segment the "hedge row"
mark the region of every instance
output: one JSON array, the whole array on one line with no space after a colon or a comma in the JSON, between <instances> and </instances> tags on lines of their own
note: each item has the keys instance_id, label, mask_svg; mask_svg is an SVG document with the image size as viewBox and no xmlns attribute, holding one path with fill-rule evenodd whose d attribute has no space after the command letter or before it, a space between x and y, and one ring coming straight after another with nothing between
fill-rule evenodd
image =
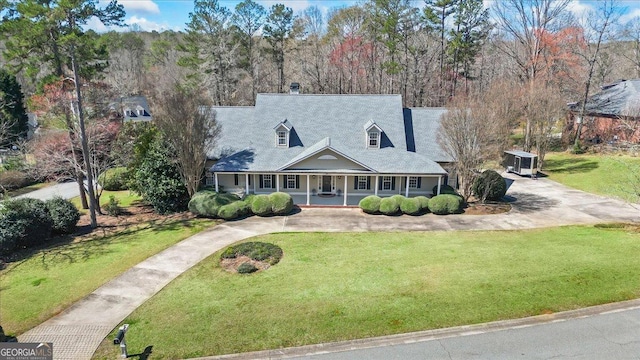
<instances>
[{"instance_id":1,"label":"hedge row","mask_svg":"<svg viewBox=\"0 0 640 360\"><path fill-rule=\"evenodd\" d=\"M196 193L189 202L189 210L193 213L203 217L218 218L229 220L252 214L260 216L283 215L289 214L293 208L293 200L290 194L278 192L267 195L263 194L259 195L248 195L242 201L237 195L228 193L217 193L214 191L207 190Z\"/></svg>"},{"instance_id":2,"label":"hedge row","mask_svg":"<svg viewBox=\"0 0 640 360\"><path fill-rule=\"evenodd\" d=\"M401 195L396 195L384 198L375 195L371 195L364 198L360 201L359 206L365 213L374 214L397 215L401 214L416 215L429 212L429 206L428 208L429 199L424 196L420 196L412 198L407 198Z\"/></svg>"},{"instance_id":3,"label":"hedge row","mask_svg":"<svg viewBox=\"0 0 640 360\"><path fill-rule=\"evenodd\" d=\"M447 194L441 194L430 199L424 196L419 196L412 198L407 198L401 195L395 195L390 197L382 198L374 195L368 196L362 199L359 204L360 208L366 213L373 214L396 215L402 214L415 215L431 212L435 214L456 214L462 211L463 200L459 195Z\"/></svg>"},{"instance_id":4,"label":"hedge row","mask_svg":"<svg viewBox=\"0 0 640 360\"><path fill-rule=\"evenodd\" d=\"M44 202L40 200L28 198L5 200L0 205L0 254L9 254L19 249L23 249L45 244L51 239L52 235L70 233L74 232L80 217L80 213L71 202L58 197Z\"/></svg>"}]
</instances>

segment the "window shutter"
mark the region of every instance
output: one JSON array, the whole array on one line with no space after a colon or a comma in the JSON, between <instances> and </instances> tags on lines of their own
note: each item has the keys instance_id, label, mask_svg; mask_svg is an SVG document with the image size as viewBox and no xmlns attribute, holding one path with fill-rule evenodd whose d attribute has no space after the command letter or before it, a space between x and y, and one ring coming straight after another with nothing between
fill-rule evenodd
<instances>
[{"instance_id":1,"label":"window shutter","mask_svg":"<svg viewBox=\"0 0 640 360\"><path fill-rule=\"evenodd\" d=\"M354 188L353 188L354 190L358 190L359 177L358 176L354 176Z\"/></svg>"},{"instance_id":2,"label":"window shutter","mask_svg":"<svg viewBox=\"0 0 640 360\"><path fill-rule=\"evenodd\" d=\"M234 185L236 185L236 187L239 183L239 176L238 174L234 174Z\"/></svg>"},{"instance_id":3,"label":"window shutter","mask_svg":"<svg viewBox=\"0 0 640 360\"><path fill-rule=\"evenodd\" d=\"M295 181L296 185L296 189L299 189L300 187L299 182L300 184L300 176L298 175L296 175L296 179Z\"/></svg>"},{"instance_id":4,"label":"window shutter","mask_svg":"<svg viewBox=\"0 0 640 360\"><path fill-rule=\"evenodd\" d=\"M262 190L263 186L263 175L259 175L259 188L261 188Z\"/></svg>"},{"instance_id":5,"label":"window shutter","mask_svg":"<svg viewBox=\"0 0 640 360\"><path fill-rule=\"evenodd\" d=\"M283 175L282 177L283 181L283 188L285 189L289 188L286 186L288 186L288 182L287 175Z\"/></svg>"},{"instance_id":6,"label":"window shutter","mask_svg":"<svg viewBox=\"0 0 640 360\"><path fill-rule=\"evenodd\" d=\"M417 182L417 188L421 188L421 177L418 177Z\"/></svg>"},{"instance_id":7,"label":"window shutter","mask_svg":"<svg viewBox=\"0 0 640 360\"><path fill-rule=\"evenodd\" d=\"M384 177L379 177L379 183L378 181L379 185L379 190L382 190L383 188Z\"/></svg>"},{"instance_id":8,"label":"window shutter","mask_svg":"<svg viewBox=\"0 0 640 360\"><path fill-rule=\"evenodd\" d=\"M396 180L395 176L393 177L392 178L392 183L391 190L395 190L395 185L396 181L394 180Z\"/></svg>"},{"instance_id":9,"label":"window shutter","mask_svg":"<svg viewBox=\"0 0 640 360\"><path fill-rule=\"evenodd\" d=\"M252 180L253 176L251 173L248 177L249 181L248 179L248 182L251 187L252 184Z\"/></svg>"},{"instance_id":10,"label":"window shutter","mask_svg":"<svg viewBox=\"0 0 640 360\"><path fill-rule=\"evenodd\" d=\"M370 190L371 188L371 178L369 175L367 178L367 190Z\"/></svg>"}]
</instances>

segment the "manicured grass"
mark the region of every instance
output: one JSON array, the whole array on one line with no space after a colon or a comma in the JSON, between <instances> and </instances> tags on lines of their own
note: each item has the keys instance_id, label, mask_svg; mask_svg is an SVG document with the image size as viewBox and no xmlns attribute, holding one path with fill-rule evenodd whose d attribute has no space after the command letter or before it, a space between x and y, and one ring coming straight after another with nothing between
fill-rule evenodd
<instances>
[{"instance_id":1,"label":"manicured grass","mask_svg":"<svg viewBox=\"0 0 640 360\"><path fill-rule=\"evenodd\" d=\"M119 234L55 246L41 251L20 262L9 264L7 268L0 272L1 299L0 304L0 323L6 333L20 334L59 312L134 265L214 223L208 220L182 221L147 223L135 228L130 228Z\"/></svg>"},{"instance_id":2,"label":"manicured grass","mask_svg":"<svg viewBox=\"0 0 640 360\"><path fill-rule=\"evenodd\" d=\"M228 273L219 267L219 254L215 254L184 274L137 310L123 322L131 324L127 339L130 352L139 352L152 344L154 359L173 359L268 349L376 336L529 316L640 297L640 233L629 230L586 227L564 227L524 231L482 232L376 233L291 233L262 236L249 240L275 243L285 251L279 264L263 272L247 275ZM115 358L119 350L111 344L111 336L104 341L94 358Z\"/></svg>"},{"instance_id":3,"label":"manicured grass","mask_svg":"<svg viewBox=\"0 0 640 360\"><path fill-rule=\"evenodd\" d=\"M21 195L32 192L33 191L47 187L52 185L56 183L53 182L48 182L44 183L38 183L34 184L18 189L13 190L8 192L9 197L13 197Z\"/></svg>"},{"instance_id":4,"label":"manicured grass","mask_svg":"<svg viewBox=\"0 0 640 360\"><path fill-rule=\"evenodd\" d=\"M567 153L551 153L546 156L543 171L551 179L571 187L592 193L615 197L632 202L639 202L640 177L636 174L640 174L640 159L628 156L582 155L575 155ZM637 188L634 192L634 183Z\"/></svg>"},{"instance_id":5,"label":"manicured grass","mask_svg":"<svg viewBox=\"0 0 640 360\"><path fill-rule=\"evenodd\" d=\"M104 190L100 198L101 207L105 208L104 207L109 201L110 196L114 196L119 202L119 206L124 207L128 207L137 202L139 202L142 200L141 196L127 190L119 191L110 191ZM88 210L82 209L81 200L79 196L71 199L70 201L84 214L88 213Z\"/></svg>"}]
</instances>

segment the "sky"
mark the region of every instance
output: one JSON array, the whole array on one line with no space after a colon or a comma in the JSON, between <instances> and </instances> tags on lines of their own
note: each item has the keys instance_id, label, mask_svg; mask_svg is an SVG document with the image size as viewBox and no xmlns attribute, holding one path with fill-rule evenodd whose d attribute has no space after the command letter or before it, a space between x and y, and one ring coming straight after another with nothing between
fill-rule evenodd
<instances>
[{"instance_id":1,"label":"sky","mask_svg":"<svg viewBox=\"0 0 640 360\"><path fill-rule=\"evenodd\" d=\"M169 30L180 31L185 29L185 25L189 20L189 13L193 11L193 0L117 0L123 5L126 12L125 23L143 31L160 31ZM325 14L332 8L348 6L363 2L358 0L254 0L267 8L277 3L282 3L291 8L297 13L313 5L318 6ZM624 23L635 17L640 17L640 0L618 0L619 4L626 9L620 21ZM598 0L572 0L569 9L577 15L582 14L595 6ZM231 10L242 0L219 0L220 4ZM102 25L98 20L94 19L88 27L101 32L109 30ZM413 0L416 6L422 7L424 0ZM487 6L493 1L501 0L484 0ZM117 30L122 31L129 29L125 27Z\"/></svg>"}]
</instances>

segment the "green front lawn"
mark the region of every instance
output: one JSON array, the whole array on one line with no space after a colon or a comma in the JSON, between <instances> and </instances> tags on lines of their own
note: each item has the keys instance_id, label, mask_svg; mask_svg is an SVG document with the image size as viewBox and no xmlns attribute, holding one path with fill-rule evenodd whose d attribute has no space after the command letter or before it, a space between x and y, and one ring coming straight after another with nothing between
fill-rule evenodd
<instances>
[{"instance_id":1,"label":"green front lawn","mask_svg":"<svg viewBox=\"0 0 640 360\"><path fill-rule=\"evenodd\" d=\"M408 332L529 316L640 297L640 232L628 230L576 226L522 231L480 232L372 233L291 233L262 236L248 240L271 242L285 250L281 262L264 272L247 275L228 273L219 266L219 253L210 257L180 277L123 321L131 325L127 338L129 352L138 352L152 344L154 359L174 359L287 347ZM118 348L112 345L109 335L94 357L111 359L117 357Z\"/></svg>"},{"instance_id":2,"label":"green front lawn","mask_svg":"<svg viewBox=\"0 0 640 360\"><path fill-rule=\"evenodd\" d=\"M607 196L616 197L631 202L640 202L640 159L628 156L580 155L575 155L567 153L550 153L546 155L543 171L551 179L571 187L588 192Z\"/></svg>"},{"instance_id":3,"label":"green front lawn","mask_svg":"<svg viewBox=\"0 0 640 360\"><path fill-rule=\"evenodd\" d=\"M108 204L110 196L114 196L119 202L119 206L125 208L135 204L141 202L142 198L141 196L135 193L128 190L118 191L110 191L104 190L100 198L101 207L104 209L104 206ZM87 214L89 210L82 209L81 200L79 196L69 199L81 212L83 214Z\"/></svg>"},{"instance_id":4,"label":"green front lawn","mask_svg":"<svg viewBox=\"0 0 640 360\"><path fill-rule=\"evenodd\" d=\"M23 261L9 264L5 270L0 271L0 323L6 333L19 334L37 325L87 295L100 286L143 260L200 231L215 223L209 220L191 220L186 222L180 221L147 223L136 227L132 227L120 233L78 242L59 245L38 252Z\"/></svg>"}]
</instances>

